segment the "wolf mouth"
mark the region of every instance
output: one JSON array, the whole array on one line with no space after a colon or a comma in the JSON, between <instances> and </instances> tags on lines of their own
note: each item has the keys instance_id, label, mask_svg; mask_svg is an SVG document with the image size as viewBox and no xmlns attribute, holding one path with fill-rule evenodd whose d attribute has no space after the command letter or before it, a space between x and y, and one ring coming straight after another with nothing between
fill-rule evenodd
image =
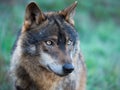
<instances>
[{"instance_id":1,"label":"wolf mouth","mask_svg":"<svg viewBox=\"0 0 120 90\"><path fill-rule=\"evenodd\" d=\"M47 64L48 69L55 74L61 77L67 76L69 74L67 73L63 73L61 74L56 72L48 65Z\"/></svg>"}]
</instances>

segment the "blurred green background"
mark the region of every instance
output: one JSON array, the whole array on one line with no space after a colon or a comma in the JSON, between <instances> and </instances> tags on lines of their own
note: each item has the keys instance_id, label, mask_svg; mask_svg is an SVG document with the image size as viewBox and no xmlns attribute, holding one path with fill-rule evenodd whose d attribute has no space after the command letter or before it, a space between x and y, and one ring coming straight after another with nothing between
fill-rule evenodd
<instances>
[{"instance_id":1,"label":"blurred green background","mask_svg":"<svg viewBox=\"0 0 120 90\"><path fill-rule=\"evenodd\" d=\"M81 49L85 58L85 60L87 67L87 90L120 90L120 0L76 0L78 1L78 5L76 10L75 21L76 25L75 26L79 33L81 42ZM11 83L9 82L8 73L10 61L10 55L11 49L16 37L18 31L21 27L23 23L25 9L26 5L31 1L29 0L0 0L0 90L11 90ZM51 11L51 10L55 11L60 10L64 8L74 2L74 0L33 0L37 2L43 11Z\"/></svg>"}]
</instances>

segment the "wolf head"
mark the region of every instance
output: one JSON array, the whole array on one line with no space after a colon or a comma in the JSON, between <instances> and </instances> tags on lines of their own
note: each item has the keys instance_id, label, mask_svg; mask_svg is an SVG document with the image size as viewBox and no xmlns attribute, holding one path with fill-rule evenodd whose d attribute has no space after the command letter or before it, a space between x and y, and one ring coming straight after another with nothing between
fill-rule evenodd
<instances>
[{"instance_id":1,"label":"wolf head","mask_svg":"<svg viewBox=\"0 0 120 90\"><path fill-rule=\"evenodd\" d=\"M39 8L34 2L31 2L27 7L26 9L24 23L22 29L21 34L19 38L21 40L22 54L25 57L29 58L29 63L30 61L32 66L34 63L34 66L38 68L37 69L42 67L43 68L50 72L54 73L59 76L64 76L70 74L74 69L74 64L73 66L75 52L76 48L76 42L78 38L77 33L74 27L74 22L73 17L76 5L77 5L77 2L74 3L67 8L58 12L51 12L43 13Z\"/></svg>"}]
</instances>

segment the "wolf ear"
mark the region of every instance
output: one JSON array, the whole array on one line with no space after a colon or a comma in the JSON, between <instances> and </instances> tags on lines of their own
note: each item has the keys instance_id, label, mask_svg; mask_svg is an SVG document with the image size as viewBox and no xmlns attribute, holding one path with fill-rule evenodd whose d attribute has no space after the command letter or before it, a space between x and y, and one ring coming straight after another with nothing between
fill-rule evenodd
<instances>
[{"instance_id":1,"label":"wolf ear","mask_svg":"<svg viewBox=\"0 0 120 90\"><path fill-rule=\"evenodd\" d=\"M77 1L76 0L73 4L63 10L58 13L63 16L64 16L65 20L71 24L74 25L74 21L73 18L75 13L75 9L77 5Z\"/></svg>"},{"instance_id":2,"label":"wolf ear","mask_svg":"<svg viewBox=\"0 0 120 90\"><path fill-rule=\"evenodd\" d=\"M36 4L35 2L32 2L29 4L28 5L26 8L25 14L25 18L23 27L23 31L29 30L27 29L29 28L33 25L36 25L42 23L42 21L46 20L45 19L45 15L44 15Z\"/></svg>"}]
</instances>

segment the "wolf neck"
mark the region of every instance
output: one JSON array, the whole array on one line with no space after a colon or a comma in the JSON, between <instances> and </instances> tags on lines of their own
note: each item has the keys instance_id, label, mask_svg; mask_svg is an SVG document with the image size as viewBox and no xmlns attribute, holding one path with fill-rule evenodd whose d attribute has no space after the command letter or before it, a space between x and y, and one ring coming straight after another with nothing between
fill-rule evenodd
<instances>
[{"instance_id":1,"label":"wolf neck","mask_svg":"<svg viewBox=\"0 0 120 90\"><path fill-rule=\"evenodd\" d=\"M47 89L51 90L54 90L56 88L56 84L57 86L61 78L52 73L48 72L49 71L41 70L43 71L39 73L39 76L31 77L35 79L34 80L36 84L36 85L38 88L38 90L49 90Z\"/></svg>"},{"instance_id":2,"label":"wolf neck","mask_svg":"<svg viewBox=\"0 0 120 90\"><path fill-rule=\"evenodd\" d=\"M55 86L58 85L59 81L63 78L61 78L53 73L49 72L43 68L39 68L39 69L34 66L32 66L34 65L30 63L32 62L28 62L30 61L25 59L23 60L22 61L22 65L28 73L30 77L34 82L36 84L36 88L38 88L38 90L49 90L47 89L52 90L53 90L57 87Z\"/></svg>"}]
</instances>

